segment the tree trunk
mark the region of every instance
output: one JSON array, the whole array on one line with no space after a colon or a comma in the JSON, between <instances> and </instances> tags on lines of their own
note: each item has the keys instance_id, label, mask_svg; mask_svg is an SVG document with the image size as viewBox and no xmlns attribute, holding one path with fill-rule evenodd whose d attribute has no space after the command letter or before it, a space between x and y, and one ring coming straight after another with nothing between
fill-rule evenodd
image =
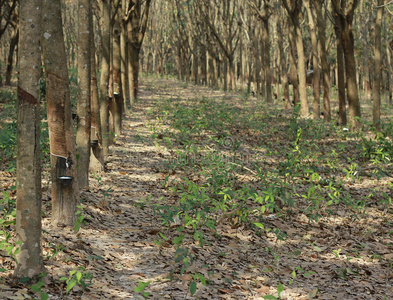
<instances>
[{"instance_id":1,"label":"tree trunk","mask_svg":"<svg viewBox=\"0 0 393 300\"><path fill-rule=\"evenodd\" d=\"M121 77L123 100L123 111L126 112L131 108L130 94L129 89L128 72L127 68L128 56L127 31L126 24L123 13L120 21L121 29L120 41L121 57ZM122 12L125 12L126 8L126 1L122 1Z\"/></svg>"},{"instance_id":2,"label":"tree trunk","mask_svg":"<svg viewBox=\"0 0 393 300\"><path fill-rule=\"evenodd\" d=\"M328 61L327 59L328 55L326 47L326 23L322 13L322 7L323 1L319 0L312 0L314 6L316 11L316 17L318 30L318 34L320 43L320 56L322 76L323 90L323 97L324 117L328 122L331 118L330 95L330 78L329 73L330 73Z\"/></svg>"},{"instance_id":3,"label":"tree trunk","mask_svg":"<svg viewBox=\"0 0 393 300\"><path fill-rule=\"evenodd\" d=\"M345 82L345 73L344 54L343 50L341 37L342 31L338 15L336 14L334 15L335 21L334 28L336 36L336 42L337 64L337 86L338 90L339 112L339 125L343 126L347 125L346 106Z\"/></svg>"},{"instance_id":4,"label":"tree trunk","mask_svg":"<svg viewBox=\"0 0 393 300\"><path fill-rule=\"evenodd\" d=\"M131 79L130 81L131 85L130 87L131 93L131 102L133 103L137 99L139 80L138 82L139 70L139 60L140 48L136 45L131 43L131 45L129 55L129 75ZM179 59L180 61L180 56Z\"/></svg>"},{"instance_id":5,"label":"tree trunk","mask_svg":"<svg viewBox=\"0 0 393 300\"><path fill-rule=\"evenodd\" d=\"M90 37L89 37L91 48L90 56L91 64L91 143L90 166L90 171L95 172L100 172L104 170L104 159L102 145L102 137L100 115L100 105L98 89L96 69L95 48L94 38L93 17L91 11L89 15L90 25Z\"/></svg>"},{"instance_id":6,"label":"tree trunk","mask_svg":"<svg viewBox=\"0 0 393 300\"><path fill-rule=\"evenodd\" d=\"M292 27L291 29L288 23L288 30L289 34L288 35L290 47L290 56L289 54L290 69L291 73L290 74L291 81L293 88L293 94L294 98L293 102L295 106L296 105L300 102L299 84L297 72L296 61L296 49L295 36Z\"/></svg>"},{"instance_id":7,"label":"tree trunk","mask_svg":"<svg viewBox=\"0 0 393 300\"><path fill-rule=\"evenodd\" d=\"M315 25L315 14L312 10L310 0L304 0L307 12L309 24L310 33L312 48L313 72L313 113L314 119L320 119L320 78L319 65L318 44ZM328 116L324 116L326 120L330 120L330 115ZM321 35L321 33L318 34Z\"/></svg>"},{"instance_id":8,"label":"tree trunk","mask_svg":"<svg viewBox=\"0 0 393 300\"><path fill-rule=\"evenodd\" d=\"M131 9L130 14L130 19L127 24L128 37L129 53L129 60L128 64L129 66L128 70L129 70L130 93L131 101L133 101L137 99L139 68L139 59L140 51L143 41L146 29L149 13L150 8L151 0L146 0L143 13L142 15L142 0L130 0L129 9Z\"/></svg>"},{"instance_id":9,"label":"tree trunk","mask_svg":"<svg viewBox=\"0 0 393 300\"><path fill-rule=\"evenodd\" d=\"M32 278L44 272L43 260L41 254L42 249L41 244L41 217L42 213L41 204L42 199L41 184L41 161L40 138L40 87L39 80L41 76L41 52L40 48L41 30L41 0L20 0L20 31L21 39L19 45L19 52L20 56L19 67L18 100L17 129L17 191L16 214L16 231L17 239L22 242L20 246L20 252L16 255L17 263L14 274L18 278L28 277Z\"/></svg>"},{"instance_id":10,"label":"tree trunk","mask_svg":"<svg viewBox=\"0 0 393 300\"><path fill-rule=\"evenodd\" d=\"M361 11L361 15L366 19L361 18L361 26L362 30L361 30L363 37L361 38L363 41L363 51L364 73L364 82L363 89L365 90L366 94L366 99L370 101L371 99L371 87L370 76L369 55L369 41L368 37L369 31L369 25L371 14L371 12L365 11L367 12ZM358 80L359 84L361 83L360 79L359 81ZM362 5L362 10L364 6Z\"/></svg>"},{"instance_id":11,"label":"tree trunk","mask_svg":"<svg viewBox=\"0 0 393 300\"><path fill-rule=\"evenodd\" d=\"M121 62L120 39L121 34L120 21L120 8L115 17L115 21L113 29L113 65L112 70L113 92L113 96L111 113L113 118L114 130L116 136L121 136L122 120L123 96L121 78Z\"/></svg>"},{"instance_id":12,"label":"tree trunk","mask_svg":"<svg viewBox=\"0 0 393 300\"><path fill-rule=\"evenodd\" d=\"M291 1L287 0L283 0L283 3L289 15L293 25L294 29L294 35L296 44L296 48L298 57L297 64L297 71L299 79L299 93L301 105L301 113L302 117L306 117L309 115L308 102L307 90L306 81L306 73L305 56L304 51L303 38L299 22L299 16L301 8L302 0L293 0Z\"/></svg>"},{"instance_id":13,"label":"tree trunk","mask_svg":"<svg viewBox=\"0 0 393 300\"><path fill-rule=\"evenodd\" d=\"M259 71L260 73L260 80L261 84L260 89L260 95L259 93L260 98L258 99L265 99L266 89L266 79L265 68L266 70L265 63L264 54L265 52L264 41L262 28L260 28L260 38L259 36L260 44L260 50L258 54L260 57L261 66Z\"/></svg>"},{"instance_id":14,"label":"tree trunk","mask_svg":"<svg viewBox=\"0 0 393 300\"><path fill-rule=\"evenodd\" d=\"M234 58L233 56L229 58L228 59L228 63L229 69L228 67L228 72L230 83L231 90L234 91L236 90L236 82L235 69L234 62Z\"/></svg>"},{"instance_id":15,"label":"tree trunk","mask_svg":"<svg viewBox=\"0 0 393 300\"><path fill-rule=\"evenodd\" d=\"M254 85L255 83L254 89L258 100L259 98L260 100L261 88L261 75L260 77L261 69L261 63L260 48L260 44L258 43L259 39L259 28L256 27L254 33L253 41L254 43L254 54L253 52L254 60Z\"/></svg>"},{"instance_id":16,"label":"tree trunk","mask_svg":"<svg viewBox=\"0 0 393 300\"><path fill-rule=\"evenodd\" d=\"M109 0L101 0L100 4L101 16L100 22L101 34L101 41L102 53L101 68L100 89L101 93L100 104L100 114L102 137L102 144L104 159L109 153L109 105L110 100L109 87L110 65L110 47L111 39L110 28L111 4Z\"/></svg>"},{"instance_id":17,"label":"tree trunk","mask_svg":"<svg viewBox=\"0 0 393 300\"><path fill-rule=\"evenodd\" d=\"M295 31L296 45L298 57L298 61L297 66L298 66L299 86L299 93L301 105L301 113L302 117L306 117L309 115L308 100L307 92L306 77L306 71L305 58L303 42L303 37L301 31L300 25L297 16L294 20Z\"/></svg>"},{"instance_id":18,"label":"tree trunk","mask_svg":"<svg viewBox=\"0 0 393 300\"><path fill-rule=\"evenodd\" d=\"M277 39L278 49L279 47L280 66L278 66L280 69L281 81L281 85L283 90L284 102L284 108L289 110L290 106L289 92L288 75L287 62L285 58L285 51L283 48L282 32L281 21L281 11L276 5L275 7L276 11L278 11L278 13L276 17ZM277 90L277 95L279 102L279 94Z\"/></svg>"},{"instance_id":19,"label":"tree trunk","mask_svg":"<svg viewBox=\"0 0 393 300\"><path fill-rule=\"evenodd\" d=\"M77 126L76 139L78 159L77 164L78 181L79 187L88 189L89 185L89 173L90 151L91 114L91 85L91 70L90 35L90 25L89 14L91 11L91 5L90 0L79 0L78 3L78 30L78 92L77 113L78 119Z\"/></svg>"},{"instance_id":20,"label":"tree trunk","mask_svg":"<svg viewBox=\"0 0 393 300\"><path fill-rule=\"evenodd\" d=\"M380 113L381 91L381 53L382 47L381 36L381 32L383 13L384 8L383 6L384 0L378 0L378 4L376 20L375 27L375 44L374 48L375 68L374 74L373 93L373 123L375 128L379 131L380 125Z\"/></svg>"},{"instance_id":21,"label":"tree trunk","mask_svg":"<svg viewBox=\"0 0 393 300\"><path fill-rule=\"evenodd\" d=\"M198 40L194 39L193 44L193 66L192 64L193 72L193 76L194 84L197 85L198 85L199 81L198 74L198 50L199 52L197 41Z\"/></svg>"},{"instance_id":22,"label":"tree trunk","mask_svg":"<svg viewBox=\"0 0 393 300\"><path fill-rule=\"evenodd\" d=\"M244 69L245 63L245 58L243 42L243 38L240 38L239 44L240 42L239 49L239 69L238 73L239 73L240 84L239 91L241 91L242 92L244 88L244 79L245 67Z\"/></svg>"},{"instance_id":23,"label":"tree trunk","mask_svg":"<svg viewBox=\"0 0 393 300\"><path fill-rule=\"evenodd\" d=\"M5 85L11 85L12 74L13 68L14 52L16 47L18 43L19 37L19 29L17 28L13 28L13 29L10 42L8 58L7 62L7 66L5 80Z\"/></svg>"},{"instance_id":24,"label":"tree trunk","mask_svg":"<svg viewBox=\"0 0 393 300\"><path fill-rule=\"evenodd\" d=\"M75 221L76 206L79 198L79 194L76 170L75 138L73 132L70 96L66 55L64 41L61 13L61 0L43 0L43 45L46 76L46 90L47 109L51 157L52 197L52 223L73 226Z\"/></svg>"},{"instance_id":25,"label":"tree trunk","mask_svg":"<svg viewBox=\"0 0 393 300\"><path fill-rule=\"evenodd\" d=\"M3 85L3 77L2 72L3 74L2 70L2 66L3 62L1 57L3 56L0 56L0 87L4 86ZM2 48L1 50L2 46L2 45L0 42L0 55L1 53Z\"/></svg>"},{"instance_id":26,"label":"tree trunk","mask_svg":"<svg viewBox=\"0 0 393 300\"><path fill-rule=\"evenodd\" d=\"M386 54L388 65L388 75L387 73L388 81L387 79L388 85L389 101L389 105L392 105L393 103L393 77L392 79L393 74L392 55L392 53L393 49L390 49L388 41L386 43Z\"/></svg>"},{"instance_id":27,"label":"tree trunk","mask_svg":"<svg viewBox=\"0 0 393 300\"><path fill-rule=\"evenodd\" d=\"M333 9L338 16L339 24L341 27L341 39L343 48L345 65L345 71L347 92L349 111L350 124L352 129L358 129L360 126L360 120L361 115L359 98L356 77L356 63L354 49L354 36L352 30L352 25L354 12L359 1L355 0L347 3L347 7L339 6L346 4L342 1L340 4L338 0L332 0Z\"/></svg>"},{"instance_id":28,"label":"tree trunk","mask_svg":"<svg viewBox=\"0 0 393 300\"><path fill-rule=\"evenodd\" d=\"M272 100L272 93L271 84L272 86L271 77L272 79L271 62L270 53L271 47L269 37L269 18L267 17L263 19L262 20L262 36L264 47L263 55L264 59L264 64L265 66L264 71L265 75L266 91L265 96L266 94L266 102L271 104ZM267 12L266 14L268 16L269 16ZM266 6L265 4L265 8L266 10Z\"/></svg>"}]
</instances>

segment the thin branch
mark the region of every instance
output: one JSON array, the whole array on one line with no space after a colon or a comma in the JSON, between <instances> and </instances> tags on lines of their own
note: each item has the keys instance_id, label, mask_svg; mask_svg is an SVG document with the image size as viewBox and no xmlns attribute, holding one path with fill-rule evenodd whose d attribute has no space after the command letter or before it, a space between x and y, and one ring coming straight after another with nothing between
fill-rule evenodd
<instances>
[{"instance_id":1,"label":"thin branch","mask_svg":"<svg viewBox=\"0 0 393 300\"><path fill-rule=\"evenodd\" d=\"M382 5L376 6L374 6L374 8L378 8L385 7L391 4L393 4L393 1L391 1Z\"/></svg>"},{"instance_id":2,"label":"thin branch","mask_svg":"<svg viewBox=\"0 0 393 300\"><path fill-rule=\"evenodd\" d=\"M117 0L117 3L115 4L113 13L111 19L110 24L113 25L115 21L115 18L119 11L119 5L121 4L121 0Z\"/></svg>"}]
</instances>

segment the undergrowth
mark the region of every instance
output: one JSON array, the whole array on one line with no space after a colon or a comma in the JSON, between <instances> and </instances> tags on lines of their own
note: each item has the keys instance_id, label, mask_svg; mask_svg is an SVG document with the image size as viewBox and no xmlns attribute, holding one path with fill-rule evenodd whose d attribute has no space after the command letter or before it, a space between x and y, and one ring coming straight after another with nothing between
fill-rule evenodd
<instances>
[{"instance_id":1,"label":"undergrowth","mask_svg":"<svg viewBox=\"0 0 393 300\"><path fill-rule=\"evenodd\" d=\"M200 248L221 236L216 229L219 224L230 224L235 228L250 228L256 236L263 237L273 233L277 240L286 240L286 233L270 224L269 219L276 218L286 220L297 219L301 213L308 218L308 222L313 223L342 216L342 211L349 222L355 222L363 217L368 206L376 206L385 211L391 208L391 200L388 195L392 185L386 184L383 192L370 193L368 197L359 197L351 186L366 178L378 181L391 177L391 160L393 153L393 146L391 138L392 128L389 122L383 123L381 132L351 132L332 123L299 118L298 107L289 115L281 110L268 108L262 104L256 104L246 100L243 107L236 106L228 101L214 100L203 97L185 102L178 98L162 99L148 112L156 120L149 124L155 144L166 148L172 154L162 167L166 175L162 185L170 192L171 204L163 199L152 207L164 227L175 235L172 241L176 248L174 273L186 274L194 259L190 246L196 243ZM208 279L199 273L194 273L190 286L190 294L196 293L196 282L208 283ZM283 287L280 281L278 297L272 296L265 299L279 299ZM161 234L161 243L170 238ZM297 277L294 270L292 281ZM171 228L176 228L175 234Z\"/></svg>"}]
</instances>

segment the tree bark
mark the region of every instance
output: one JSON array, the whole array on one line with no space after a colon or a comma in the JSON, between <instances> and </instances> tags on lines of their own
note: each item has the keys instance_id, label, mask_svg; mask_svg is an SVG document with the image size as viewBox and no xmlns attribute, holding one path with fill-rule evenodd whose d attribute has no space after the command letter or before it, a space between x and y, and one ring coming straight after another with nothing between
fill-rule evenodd
<instances>
[{"instance_id":1,"label":"tree bark","mask_svg":"<svg viewBox=\"0 0 393 300\"><path fill-rule=\"evenodd\" d=\"M369 25L372 14L372 11L368 11L371 9L366 7L366 11L363 10L364 6L365 5L361 5L361 13L360 24L362 36L361 40L363 41L363 51L364 75L364 83L363 88L365 91L366 95L366 99L370 101L371 99L371 83L370 79L369 50ZM358 80L359 84L361 83L360 79L359 81Z\"/></svg>"},{"instance_id":2,"label":"tree bark","mask_svg":"<svg viewBox=\"0 0 393 300\"><path fill-rule=\"evenodd\" d=\"M43 0L43 45L46 76L46 84L47 90L46 95L48 114L48 119L51 159L52 193L52 220L55 224L73 226L75 221L76 206L79 198L79 194L76 169L75 139L72 126L71 106L66 55L64 41L61 13L61 0Z\"/></svg>"},{"instance_id":3,"label":"tree bark","mask_svg":"<svg viewBox=\"0 0 393 300\"><path fill-rule=\"evenodd\" d=\"M130 94L129 89L128 72L127 67L128 57L128 53L127 32L126 23L124 19L126 17L124 16L126 9L126 1L122 1L122 13L120 22L121 30L120 38L121 64L121 78L123 99L123 111L126 112L131 108Z\"/></svg>"},{"instance_id":4,"label":"tree bark","mask_svg":"<svg viewBox=\"0 0 393 300\"><path fill-rule=\"evenodd\" d=\"M345 2L339 3L339 0L332 0L332 6L335 12L338 16L339 25L341 28L341 39L343 48L345 65L345 69L347 93L349 109L350 126L353 130L360 128L360 120L361 114L358 90L356 79L356 63L354 49L354 37L352 27L354 12L358 4L358 0L352 0L347 2L345 7Z\"/></svg>"},{"instance_id":5,"label":"tree bark","mask_svg":"<svg viewBox=\"0 0 393 300\"><path fill-rule=\"evenodd\" d=\"M297 71L299 78L299 93L301 105L301 113L302 117L306 117L309 115L308 102L307 90L306 81L306 70L304 49L302 33L301 30L298 17L300 12L302 0L295 0L291 1L287 0L283 0L283 4L287 10L293 25L297 52L298 57L297 64Z\"/></svg>"},{"instance_id":6,"label":"tree bark","mask_svg":"<svg viewBox=\"0 0 393 300\"><path fill-rule=\"evenodd\" d=\"M12 74L13 68L14 52L16 47L18 43L19 37L19 28L13 28L13 29L10 42L8 58L7 62L7 66L5 80L5 85L11 85Z\"/></svg>"},{"instance_id":7,"label":"tree bark","mask_svg":"<svg viewBox=\"0 0 393 300\"><path fill-rule=\"evenodd\" d=\"M113 99L111 103L111 112L113 119L114 129L116 137L121 135L123 104L123 97L121 77L121 57L120 40L121 36L120 19L120 8L115 16L112 39L113 43L113 64L112 71L113 93Z\"/></svg>"},{"instance_id":8,"label":"tree bark","mask_svg":"<svg viewBox=\"0 0 393 300\"><path fill-rule=\"evenodd\" d=\"M149 13L150 8L151 0L145 0L145 8L142 15L142 0L130 0L129 9L129 20L127 26L128 34L129 56L129 60L128 64L130 88L130 97L132 102L137 99L138 86L139 82L138 80L139 72L139 57L141 48L145 34Z\"/></svg>"},{"instance_id":9,"label":"tree bark","mask_svg":"<svg viewBox=\"0 0 393 300\"><path fill-rule=\"evenodd\" d=\"M271 46L269 36L269 19L271 15L269 7L265 0L261 15L262 21L262 36L264 48L263 55L265 80L264 80L266 88L265 93L267 103L272 103L272 80L271 59L270 54Z\"/></svg>"},{"instance_id":10,"label":"tree bark","mask_svg":"<svg viewBox=\"0 0 393 300\"><path fill-rule=\"evenodd\" d=\"M192 67L193 69L193 77L194 83L196 86L199 82L198 73L198 53L199 49L196 38L195 40L194 38L193 45L193 63Z\"/></svg>"},{"instance_id":11,"label":"tree bark","mask_svg":"<svg viewBox=\"0 0 393 300\"><path fill-rule=\"evenodd\" d=\"M264 43L264 51L263 55L264 57L264 61L265 69L264 67L265 76L266 94L265 92L266 98L266 102L271 104L272 100L272 86L271 77L272 79L271 63L270 52L271 48L269 36L269 18L267 17L262 19L263 26L262 29L262 36Z\"/></svg>"},{"instance_id":12,"label":"tree bark","mask_svg":"<svg viewBox=\"0 0 393 300\"><path fill-rule=\"evenodd\" d=\"M296 61L296 50L295 35L293 29L289 24L289 21L288 23L288 36L290 48L289 58L290 68L291 74L290 72L291 84L292 82L294 100L293 101L294 105L296 105L300 102L299 83L297 72Z\"/></svg>"},{"instance_id":13,"label":"tree bark","mask_svg":"<svg viewBox=\"0 0 393 300\"><path fill-rule=\"evenodd\" d=\"M91 114L91 67L90 38L90 25L89 14L91 11L91 5L90 0L78 0L78 25L79 23L78 32L78 92L77 113L78 119L77 126L76 139L78 159L77 164L78 181L79 187L88 189L89 185L89 173L90 151Z\"/></svg>"},{"instance_id":14,"label":"tree bark","mask_svg":"<svg viewBox=\"0 0 393 300\"><path fill-rule=\"evenodd\" d=\"M100 5L101 17L100 19L101 37L102 57L101 64L100 93L101 91L100 104L100 119L101 123L102 145L104 160L109 153L109 108L110 96L109 87L110 65L110 47L111 39L110 28L111 6L110 0L101 0Z\"/></svg>"},{"instance_id":15,"label":"tree bark","mask_svg":"<svg viewBox=\"0 0 393 300\"><path fill-rule=\"evenodd\" d=\"M392 79L393 74L392 55L392 53L393 49L390 49L388 41L386 41L386 54L388 66L388 72L387 76L388 78L387 82L388 82L389 105L392 105L393 103L393 77ZM393 42L392 45L393 47Z\"/></svg>"},{"instance_id":16,"label":"tree bark","mask_svg":"<svg viewBox=\"0 0 393 300\"><path fill-rule=\"evenodd\" d=\"M313 71L313 115L314 119L320 119L320 81L319 62L318 45L315 22L315 14L312 10L310 0L304 0L305 5L308 17L310 33L312 49ZM330 115L328 116L323 116L328 120L330 120Z\"/></svg>"},{"instance_id":17,"label":"tree bark","mask_svg":"<svg viewBox=\"0 0 393 300\"><path fill-rule=\"evenodd\" d=\"M337 64L337 86L338 90L339 112L339 125L343 126L347 125L346 104L345 81L345 73L344 54L343 50L341 37L342 31L338 15L334 13L335 22L334 27L336 38L336 42Z\"/></svg>"},{"instance_id":18,"label":"tree bark","mask_svg":"<svg viewBox=\"0 0 393 300\"><path fill-rule=\"evenodd\" d=\"M326 48L326 23L322 13L322 7L323 1L319 0L312 0L314 6L316 11L317 26L320 45L320 58L322 75L323 93L323 105L324 117L327 121L331 120L330 92L330 79L329 72L330 74L329 66L327 58L328 56L328 52Z\"/></svg>"},{"instance_id":19,"label":"tree bark","mask_svg":"<svg viewBox=\"0 0 393 300\"><path fill-rule=\"evenodd\" d=\"M373 94L373 124L377 131L380 127L380 113L381 91L381 52L382 48L381 33L383 14L384 7L383 6L384 0L378 0L378 4L376 20L375 27L375 42L374 49L375 69L374 73Z\"/></svg>"},{"instance_id":20,"label":"tree bark","mask_svg":"<svg viewBox=\"0 0 393 300\"><path fill-rule=\"evenodd\" d=\"M275 7L275 8L277 12L276 18L277 38L277 42L279 50L279 57L280 65L278 66L280 69L281 81L281 85L283 90L284 102L284 108L289 110L290 106L289 92L288 75L287 62L285 56L285 51L283 46L281 21L281 11L278 7L278 3ZM279 100L279 95L278 90L276 91L277 95L277 96Z\"/></svg>"},{"instance_id":21,"label":"tree bark","mask_svg":"<svg viewBox=\"0 0 393 300\"><path fill-rule=\"evenodd\" d=\"M41 238L41 210L42 193L41 188L41 161L40 138L40 87L39 80L41 76L41 52L40 48L41 32L41 0L20 0L20 34L19 53L20 57L19 64L18 101L17 126L17 192L16 215L16 233L18 240L22 242L20 252L16 255L17 263L14 274L18 278L28 277L32 279L44 271L42 255Z\"/></svg>"},{"instance_id":22,"label":"tree bark","mask_svg":"<svg viewBox=\"0 0 393 300\"><path fill-rule=\"evenodd\" d=\"M100 101L99 97L97 80L96 67L95 49L93 21L93 16L91 11L89 15L90 37L89 37L91 48L90 54L91 68L91 145L90 164L89 169L93 172L100 172L104 170L104 160L102 144L102 137L100 115Z\"/></svg>"}]
</instances>

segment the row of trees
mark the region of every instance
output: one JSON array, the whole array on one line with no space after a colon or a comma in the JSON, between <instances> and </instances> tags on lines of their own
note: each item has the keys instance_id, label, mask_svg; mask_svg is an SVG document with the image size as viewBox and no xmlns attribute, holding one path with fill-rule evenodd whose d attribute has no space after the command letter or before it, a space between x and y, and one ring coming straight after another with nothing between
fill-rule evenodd
<instances>
[{"instance_id":1,"label":"row of trees","mask_svg":"<svg viewBox=\"0 0 393 300\"><path fill-rule=\"evenodd\" d=\"M355 128L359 127L360 109L359 86L365 91L368 100L374 99L374 125L379 126L379 107L381 91L389 90L390 103L392 103L393 84L392 79L392 50L389 46L393 38L391 25L393 4L386 0L353 0L349 1L335 0L199 0L171 0L166 2L156 1L152 9L153 16L147 33L148 37L143 49L143 61L144 69L147 73L168 74L176 74L180 79L224 89L247 88L249 93L253 90L256 95L269 103L276 98L283 99L287 109L293 103L301 102L301 115L309 116L307 84L312 77L313 98L313 117L319 119L321 110L326 120L331 120L331 89L333 85L338 88L339 102L339 122L343 125L347 124L346 105L347 100L350 123ZM293 88L293 100L290 99L290 83Z\"/></svg>"},{"instance_id":2,"label":"row of trees","mask_svg":"<svg viewBox=\"0 0 393 300\"><path fill-rule=\"evenodd\" d=\"M17 190L16 231L18 240L21 241L21 250L17 255L17 266L14 273L18 277L34 277L43 271L43 261L41 255L41 184L40 115L40 80L42 80L42 57L46 84L46 100L50 145L50 155L52 186L52 222L58 226L74 226L80 190L89 187L89 169L100 170L104 167L110 144L113 139L111 132L121 134L122 114L130 108L132 101L137 97L139 63L139 55L148 18L150 0L143 1L139 0L118 1L102 0L95 2L88 0L78 0L76 13L77 39L78 92L75 117L77 121L76 136L74 134L73 110L70 98L69 69L64 36L61 0L19 0L12 9L7 3L1 3L3 7L8 7L8 19L12 14L11 9L18 13L19 21L17 27L19 33L18 60L19 77L18 84L17 151ZM98 32L100 47L98 63L101 71L99 91L97 81L97 67L95 44ZM93 11L96 17L94 21Z\"/></svg>"}]
</instances>

